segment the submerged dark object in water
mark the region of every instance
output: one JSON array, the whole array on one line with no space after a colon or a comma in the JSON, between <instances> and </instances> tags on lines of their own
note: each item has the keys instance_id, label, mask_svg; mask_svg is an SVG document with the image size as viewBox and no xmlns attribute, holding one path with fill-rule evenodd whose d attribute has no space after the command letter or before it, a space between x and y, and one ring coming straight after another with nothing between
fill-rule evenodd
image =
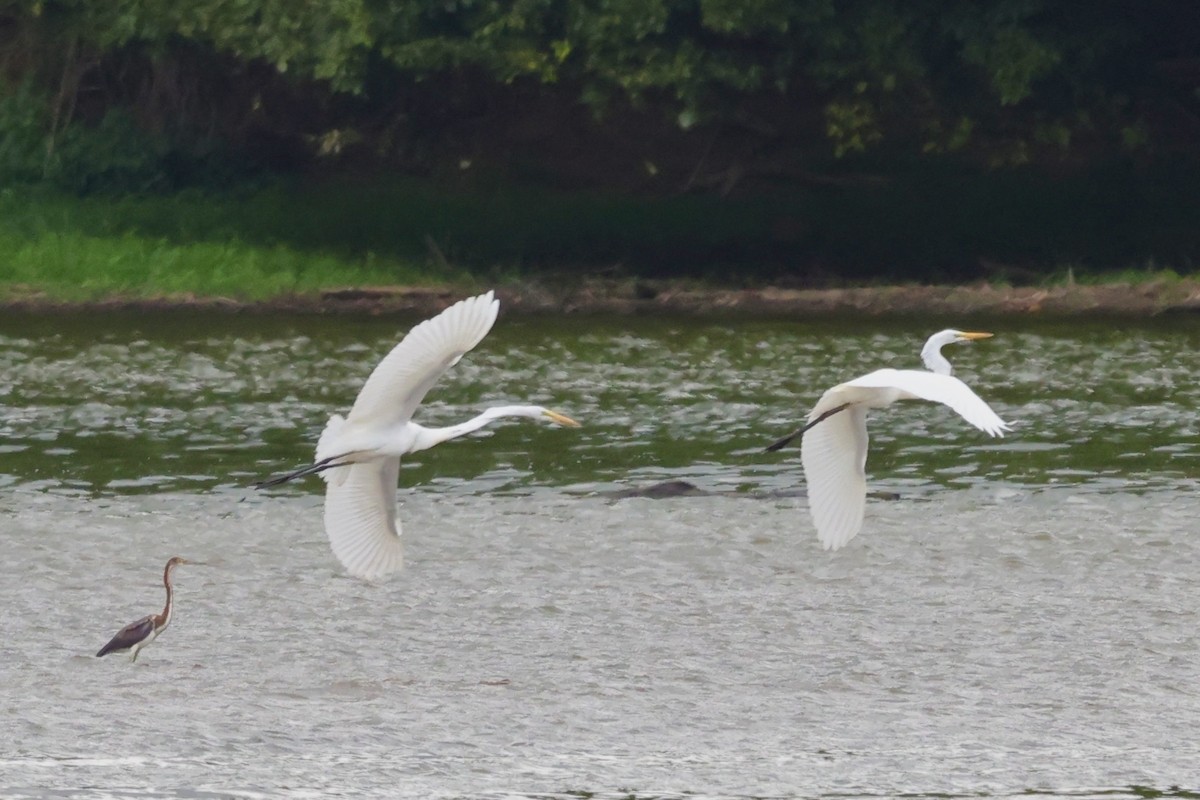
<instances>
[{"instance_id":1,"label":"submerged dark object in water","mask_svg":"<svg viewBox=\"0 0 1200 800\"><path fill-rule=\"evenodd\" d=\"M705 490L686 480L668 480L646 486L600 493L600 496L616 499L623 499L639 497L654 499L718 495L742 498L759 499L806 496L804 490L772 490L745 492ZM901 499L897 492L874 491L866 493L869 498L892 501Z\"/></svg>"},{"instance_id":2,"label":"submerged dark object in water","mask_svg":"<svg viewBox=\"0 0 1200 800\"><path fill-rule=\"evenodd\" d=\"M706 496L718 493L702 489L687 481L681 480L669 480L647 486L602 493L602 495L616 499L621 499L635 497L643 497L657 499L690 496Z\"/></svg>"}]
</instances>

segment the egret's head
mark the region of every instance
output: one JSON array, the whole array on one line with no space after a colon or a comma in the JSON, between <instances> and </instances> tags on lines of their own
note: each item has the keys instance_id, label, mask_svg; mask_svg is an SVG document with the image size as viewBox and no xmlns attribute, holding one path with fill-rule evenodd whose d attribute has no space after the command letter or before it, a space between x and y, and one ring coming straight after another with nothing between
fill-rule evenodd
<instances>
[{"instance_id":1,"label":"egret's head","mask_svg":"<svg viewBox=\"0 0 1200 800\"><path fill-rule=\"evenodd\" d=\"M938 349L948 344L964 344L978 340L992 337L993 333L981 332L970 332L953 329L948 329L939 332L930 337L925 346L926 350Z\"/></svg>"},{"instance_id":2,"label":"egret's head","mask_svg":"<svg viewBox=\"0 0 1200 800\"><path fill-rule=\"evenodd\" d=\"M540 415L559 425L567 427L581 427L581 424L573 419L553 410L543 408Z\"/></svg>"},{"instance_id":3,"label":"egret's head","mask_svg":"<svg viewBox=\"0 0 1200 800\"><path fill-rule=\"evenodd\" d=\"M955 330L949 330L948 333L953 335L952 343L969 343L977 340L989 338L994 335L989 332L967 332Z\"/></svg>"},{"instance_id":4,"label":"egret's head","mask_svg":"<svg viewBox=\"0 0 1200 800\"><path fill-rule=\"evenodd\" d=\"M990 337L994 334L983 332L970 332L948 329L936 333L928 339L921 351L921 355L924 365L933 372L948 375L952 373L951 365L940 352L942 347L948 344L963 344Z\"/></svg>"}]
</instances>

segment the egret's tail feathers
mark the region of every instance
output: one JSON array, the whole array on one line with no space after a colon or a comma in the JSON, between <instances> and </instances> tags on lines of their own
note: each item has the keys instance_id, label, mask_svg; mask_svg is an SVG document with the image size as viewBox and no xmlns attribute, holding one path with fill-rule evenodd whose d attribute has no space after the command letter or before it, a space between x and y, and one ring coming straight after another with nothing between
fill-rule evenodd
<instances>
[{"instance_id":1,"label":"egret's tail feathers","mask_svg":"<svg viewBox=\"0 0 1200 800\"><path fill-rule=\"evenodd\" d=\"M315 454L315 460L318 461L331 455L338 439L346 423L346 418L339 414L334 414L329 419L319 438Z\"/></svg>"},{"instance_id":2,"label":"egret's tail feathers","mask_svg":"<svg viewBox=\"0 0 1200 800\"><path fill-rule=\"evenodd\" d=\"M345 453L345 446L342 441L342 435L347 422L346 418L341 415L335 414L330 417L319 439L315 455L318 462L323 459L328 458L339 452ZM346 470L321 472L321 477L328 483L342 483L346 478Z\"/></svg>"},{"instance_id":3,"label":"egret's tail feathers","mask_svg":"<svg viewBox=\"0 0 1200 800\"><path fill-rule=\"evenodd\" d=\"M324 514L325 527L333 552L350 575L367 580L377 580L403 568L403 550L399 526L396 516L395 495L400 459L384 459L350 465L339 471L343 478L339 481L331 481L327 484Z\"/></svg>"}]
</instances>

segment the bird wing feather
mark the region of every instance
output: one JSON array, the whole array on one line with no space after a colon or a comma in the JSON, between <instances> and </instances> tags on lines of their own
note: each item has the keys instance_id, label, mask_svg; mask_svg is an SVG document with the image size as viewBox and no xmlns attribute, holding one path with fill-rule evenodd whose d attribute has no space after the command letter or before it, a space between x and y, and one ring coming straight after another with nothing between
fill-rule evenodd
<instances>
[{"instance_id":1,"label":"bird wing feather","mask_svg":"<svg viewBox=\"0 0 1200 800\"><path fill-rule=\"evenodd\" d=\"M460 301L436 316L417 325L376 366L361 389L348 416L350 422L360 424L368 422L381 427L387 427L408 421L431 387L442 374L482 340L493 326L498 313L499 303L490 292Z\"/></svg>"},{"instance_id":2,"label":"bird wing feather","mask_svg":"<svg viewBox=\"0 0 1200 800\"><path fill-rule=\"evenodd\" d=\"M915 370L882 369L832 388L824 393L810 414L810 420L847 403L846 411L837 412L817 423L804 434L802 442L802 461L807 482L810 509L819 538L826 549L837 549L849 542L861 528L865 507L865 464L868 446L866 415L868 408L885 406L898 399L922 399L947 405L980 430L998 438L1011 428L967 385L953 376Z\"/></svg>"},{"instance_id":3,"label":"bird wing feather","mask_svg":"<svg viewBox=\"0 0 1200 800\"><path fill-rule=\"evenodd\" d=\"M154 615L149 615L123 627L96 655L98 657L103 656L111 652L125 650L147 638L154 631Z\"/></svg>"},{"instance_id":4,"label":"bird wing feather","mask_svg":"<svg viewBox=\"0 0 1200 800\"><path fill-rule=\"evenodd\" d=\"M401 459L395 457L356 463L330 470L326 473L339 473L328 477L324 510L324 525L334 554L352 576L368 580L376 580L401 569L403 565L403 550L400 526L396 511L396 493Z\"/></svg>"},{"instance_id":5,"label":"bird wing feather","mask_svg":"<svg viewBox=\"0 0 1200 800\"><path fill-rule=\"evenodd\" d=\"M953 376L915 370L881 369L845 383L837 388L850 387L865 390L877 389L888 390L897 390L913 397L947 405L975 427L995 437L1002 437L1011 427L998 416L989 405L961 380Z\"/></svg>"},{"instance_id":6,"label":"bird wing feather","mask_svg":"<svg viewBox=\"0 0 1200 800\"><path fill-rule=\"evenodd\" d=\"M824 549L838 549L851 540L861 528L864 514L866 489L865 466L868 443L865 407L851 406L844 411L832 415L806 432L801 441L801 457L807 483L810 512Z\"/></svg>"}]
</instances>

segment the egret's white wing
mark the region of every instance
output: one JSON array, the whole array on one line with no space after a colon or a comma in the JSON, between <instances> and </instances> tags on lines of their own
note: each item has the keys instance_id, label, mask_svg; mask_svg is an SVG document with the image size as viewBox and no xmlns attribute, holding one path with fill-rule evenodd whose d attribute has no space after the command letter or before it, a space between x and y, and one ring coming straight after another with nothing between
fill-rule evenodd
<instances>
[{"instance_id":1,"label":"egret's white wing","mask_svg":"<svg viewBox=\"0 0 1200 800\"><path fill-rule=\"evenodd\" d=\"M498 313L499 303L490 292L460 301L438 315L415 326L374 369L361 390L348 416L348 420L356 424L370 423L385 428L408 421L431 387L444 372L481 341L494 324Z\"/></svg>"},{"instance_id":2,"label":"egret's white wing","mask_svg":"<svg viewBox=\"0 0 1200 800\"><path fill-rule=\"evenodd\" d=\"M1004 432L1012 429L973 390L956 377L917 370L882 369L844 383L840 387L854 387L861 389L897 390L912 397L945 404L957 412L972 425L996 437L1002 437Z\"/></svg>"},{"instance_id":3,"label":"egret's white wing","mask_svg":"<svg viewBox=\"0 0 1200 800\"><path fill-rule=\"evenodd\" d=\"M802 442L802 458L808 489L810 510L821 542L826 549L837 549L850 541L861 527L865 504L865 463L868 445L865 413L868 408L885 406L899 399L922 399L948 405L970 423L993 436L1001 436L1010 427L962 381L952 376L913 370L882 369L831 388L822 396L810 414L810 421L845 404L849 406L817 423L805 433Z\"/></svg>"},{"instance_id":4,"label":"egret's white wing","mask_svg":"<svg viewBox=\"0 0 1200 800\"><path fill-rule=\"evenodd\" d=\"M804 433L801 445L801 456L806 479L810 511L820 540L825 549L837 549L849 542L858 532L863 522L866 490L865 464L868 447L865 407L855 405L830 416Z\"/></svg>"},{"instance_id":5,"label":"egret's white wing","mask_svg":"<svg viewBox=\"0 0 1200 800\"><path fill-rule=\"evenodd\" d=\"M325 528L334 554L352 576L368 580L376 580L401 569L403 565L401 531L396 512L396 493L400 462L400 458L385 458L332 469L321 474L327 480L324 516Z\"/></svg>"}]
</instances>

